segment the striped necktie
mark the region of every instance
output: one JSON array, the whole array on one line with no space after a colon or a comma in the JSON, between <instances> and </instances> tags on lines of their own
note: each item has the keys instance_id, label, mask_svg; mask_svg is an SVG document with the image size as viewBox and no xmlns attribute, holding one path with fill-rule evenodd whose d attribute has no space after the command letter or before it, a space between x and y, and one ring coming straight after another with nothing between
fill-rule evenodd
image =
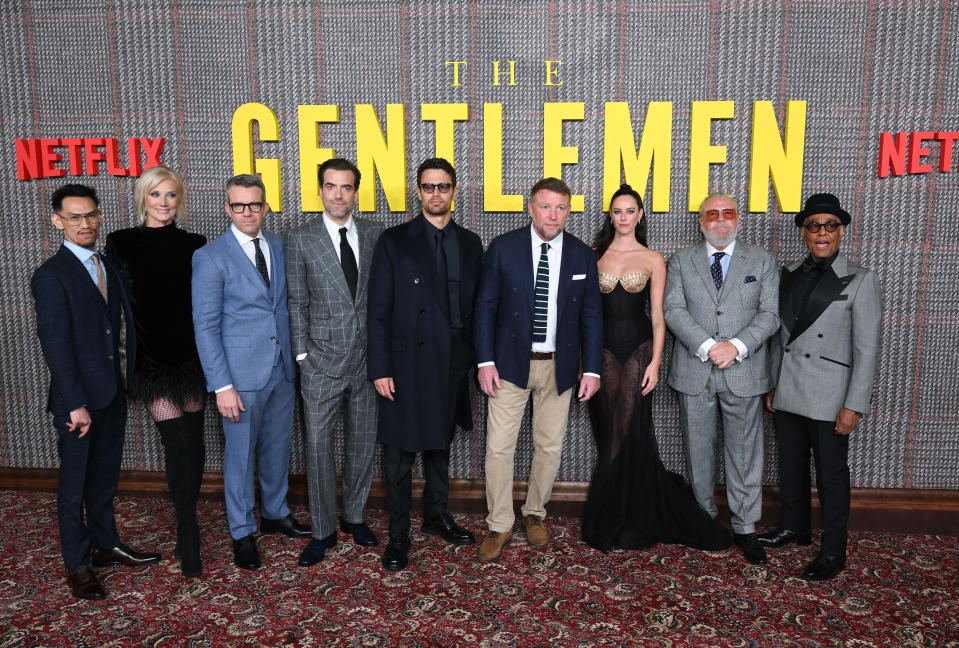
<instances>
[{"instance_id":1,"label":"striped necktie","mask_svg":"<svg viewBox=\"0 0 959 648\"><path fill-rule=\"evenodd\" d=\"M535 299L533 329L533 342L546 342L549 289L549 265L547 253L550 244L543 242L541 246L541 255L538 265L535 286Z\"/></svg>"}]
</instances>

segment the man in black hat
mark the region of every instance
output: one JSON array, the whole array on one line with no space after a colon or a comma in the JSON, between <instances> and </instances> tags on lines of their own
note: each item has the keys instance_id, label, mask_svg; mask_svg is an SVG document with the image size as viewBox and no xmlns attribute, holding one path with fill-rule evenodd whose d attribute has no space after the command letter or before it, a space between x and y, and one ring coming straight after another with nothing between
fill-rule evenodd
<instances>
[{"instance_id":1,"label":"man in black hat","mask_svg":"<svg viewBox=\"0 0 959 648\"><path fill-rule=\"evenodd\" d=\"M811 448L815 459L818 493L824 521L820 552L801 574L806 580L827 580L836 576L845 566L850 494L848 459L848 437L869 408L879 348L881 315L880 296L875 273L839 254L839 243L851 218L834 195L826 193L810 196L795 220L810 255L783 267L780 286L781 335L771 338L771 374L775 387L765 397L766 408L775 413L776 434L778 443L782 513L781 528L761 535L759 542L767 547L778 547L794 542L801 545L811 544L810 519L811 504L809 458Z\"/></svg>"}]
</instances>

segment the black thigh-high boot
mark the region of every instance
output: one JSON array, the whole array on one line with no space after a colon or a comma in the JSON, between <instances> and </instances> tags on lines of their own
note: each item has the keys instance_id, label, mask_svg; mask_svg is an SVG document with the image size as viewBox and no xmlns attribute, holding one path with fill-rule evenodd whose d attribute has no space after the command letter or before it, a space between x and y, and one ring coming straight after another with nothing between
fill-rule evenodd
<instances>
[{"instance_id":1,"label":"black thigh-high boot","mask_svg":"<svg viewBox=\"0 0 959 648\"><path fill-rule=\"evenodd\" d=\"M190 422L185 415L177 418L157 422L157 426L160 431L165 453L166 473L168 486L177 520L177 534L180 551L181 572L188 578L199 576L202 571L199 549L199 535L196 514L196 499L193 473L195 463L192 457L193 447Z\"/></svg>"},{"instance_id":2,"label":"black thigh-high boot","mask_svg":"<svg viewBox=\"0 0 959 648\"><path fill-rule=\"evenodd\" d=\"M194 509L199 498L205 466L205 450L204 431L205 427L204 410L196 412L185 412L183 417L187 419L190 430L190 439L191 479Z\"/></svg>"}]
</instances>

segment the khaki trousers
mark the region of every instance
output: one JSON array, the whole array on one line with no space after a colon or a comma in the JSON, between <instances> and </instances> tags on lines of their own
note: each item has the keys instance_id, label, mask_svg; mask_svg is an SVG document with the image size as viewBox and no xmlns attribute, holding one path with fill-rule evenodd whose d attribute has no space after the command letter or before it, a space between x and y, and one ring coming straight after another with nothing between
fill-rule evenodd
<instances>
[{"instance_id":1,"label":"khaki trousers","mask_svg":"<svg viewBox=\"0 0 959 648\"><path fill-rule=\"evenodd\" d=\"M506 532L511 530L515 521L513 497L514 454L520 426L530 394L533 399L532 434L534 450L525 503L522 508L522 515L546 516L545 506L549 499L560 462L563 442L566 433L572 387L561 394L557 394L554 361L550 360L531 360L528 387L523 388L503 379L495 397L488 399L487 441L485 467L487 503L489 514L486 520L490 531Z\"/></svg>"}]
</instances>

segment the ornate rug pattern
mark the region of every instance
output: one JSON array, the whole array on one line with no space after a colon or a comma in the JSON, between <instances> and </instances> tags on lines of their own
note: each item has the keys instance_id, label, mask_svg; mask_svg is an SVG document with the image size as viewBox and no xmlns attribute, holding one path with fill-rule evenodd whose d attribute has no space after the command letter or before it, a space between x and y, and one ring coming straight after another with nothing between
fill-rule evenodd
<instances>
[{"instance_id":1,"label":"ornate rug pattern","mask_svg":"<svg viewBox=\"0 0 959 648\"><path fill-rule=\"evenodd\" d=\"M257 540L265 567L253 573L234 568L222 501L200 502L204 573L198 580L184 581L173 557L173 515L166 500L142 497L118 497L115 506L122 540L136 548L155 547L165 556L158 566L101 570L109 596L100 602L73 600L65 583L57 538L54 494L0 490L0 647L256 646L459 647L596 647L603 646L708 647L898 647L959 648L959 538L853 532L847 569L832 583L808 583L796 577L816 546L772 550L767 567L749 566L737 550L709 553L664 544L645 551L598 552L581 543L576 519L547 520L555 541L544 550L533 549L519 533L497 563L480 563L473 547L455 548L418 532L421 518L414 515L410 569L393 574L380 569L381 548L358 548L345 534L323 562L309 569L295 566L305 542L271 534ZM384 540L387 519L383 511L370 511L369 525ZM455 515L480 538L484 530L482 515ZM301 522L309 519L304 507L293 508Z\"/></svg>"}]
</instances>

